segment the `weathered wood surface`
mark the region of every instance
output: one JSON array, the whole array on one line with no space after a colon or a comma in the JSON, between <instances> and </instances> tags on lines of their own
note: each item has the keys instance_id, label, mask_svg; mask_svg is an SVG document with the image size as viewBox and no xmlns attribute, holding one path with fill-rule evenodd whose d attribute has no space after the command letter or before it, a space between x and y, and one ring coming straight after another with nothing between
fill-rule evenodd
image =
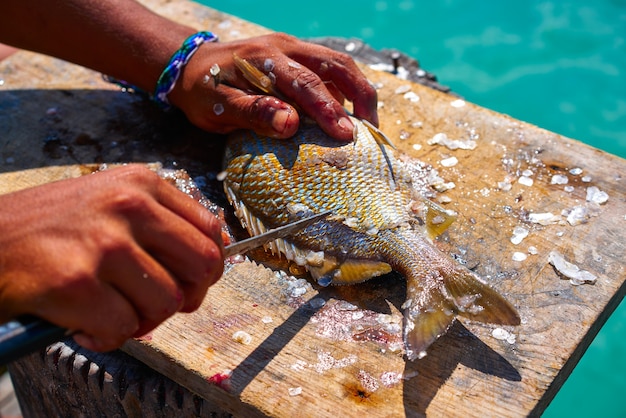
<instances>
[{"instance_id":1,"label":"weathered wood surface","mask_svg":"<svg viewBox=\"0 0 626 418\"><path fill-rule=\"evenodd\" d=\"M518 307L523 325L505 330L514 335L514 341L495 339L492 326L464 321L457 324L431 348L426 359L407 364L395 347L398 334L386 333L379 320L395 323L403 296L403 281L393 276L350 288L315 289L311 285L298 287L305 294L294 295L295 279L249 262L234 265L210 291L202 307L193 314L175 316L144 339L127 343L124 350L164 375L233 414L285 417L373 414L377 416L518 416L539 414L546 407L626 291L624 265L626 199L624 183L625 161L583 144L468 103L454 102L457 98L365 68L368 77L379 86L381 127L403 152L434 166L444 180L457 186L433 198L449 197L446 207L459 212L459 218L440 241L442 248L464 261ZM17 175L31 184L52 179L38 174L14 172L36 167L107 162L157 161L187 169L193 175L206 177L210 197L223 204L215 178L223 138L198 131L176 114L164 115L152 106L101 81L99 74L23 51L0 65L0 166L2 191L25 186L13 182ZM201 28L212 28L226 40L266 33L264 29L191 3L153 0L145 2L158 11ZM561 278L547 261L549 251L558 249L568 260L599 276L596 285L573 286ZM576 226L563 222L543 226L528 221L528 214L551 212L558 215L579 205L594 212L587 222ZM426 142L441 132L451 139L476 140L475 150L452 149ZM586 189L592 185L609 194L608 203L598 206L586 201ZM509 241L516 226L526 226L530 235L516 246ZM554 174L566 175L571 191L550 182ZM238 330L251 335L250 344L237 343L232 336ZM517 182L526 169L533 183L530 187ZM441 166L441 161L454 155L459 163L451 167ZM528 254L526 261L512 261L514 251ZM582 168L583 174L570 174L571 168ZM499 182L511 183L510 190Z\"/></svg>"}]
</instances>

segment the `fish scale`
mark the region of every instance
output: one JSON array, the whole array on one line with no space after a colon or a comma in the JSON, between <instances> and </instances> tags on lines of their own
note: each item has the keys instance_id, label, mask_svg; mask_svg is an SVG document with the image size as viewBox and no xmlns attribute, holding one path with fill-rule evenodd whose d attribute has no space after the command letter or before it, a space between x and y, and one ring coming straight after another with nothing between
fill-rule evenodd
<instances>
[{"instance_id":1,"label":"fish scale","mask_svg":"<svg viewBox=\"0 0 626 418\"><path fill-rule=\"evenodd\" d=\"M410 176L391 148L385 145L375 130L353 117L355 128L354 142L340 143L329 137L316 125L303 126L293 138L279 140L257 135L250 131L237 132L229 138L225 153L226 176L224 185L227 196L242 224L254 235L303 217L326 210L333 211L330 216L311 225L291 237L273 242L268 248L274 253L281 253L306 268L320 285L353 284L396 270L407 279L407 300L403 303L405 352L408 359L413 360L424 356L428 347L449 328L457 315L480 321L504 325L517 325L520 321L517 312L504 298L483 282L481 278L440 251L432 244L431 237L440 234L451 221L449 215L435 204L422 198L413 187Z\"/></svg>"}]
</instances>

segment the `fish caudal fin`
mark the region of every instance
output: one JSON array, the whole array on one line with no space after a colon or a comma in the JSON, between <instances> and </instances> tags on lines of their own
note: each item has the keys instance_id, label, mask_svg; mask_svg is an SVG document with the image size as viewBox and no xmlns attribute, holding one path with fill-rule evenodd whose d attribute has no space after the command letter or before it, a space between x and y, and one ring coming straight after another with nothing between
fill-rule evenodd
<instances>
[{"instance_id":1,"label":"fish caudal fin","mask_svg":"<svg viewBox=\"0 0 626 418\"><path fill-rule=\"evenodd\" d=\"M404 339L406 356L410 360L420 359L426 356L426 351L431 344L448 330L455 318L451 303L444 297L440 290L436 288L427 289L421 289L421 294L417 297L411 297L411 292L409 287L409 294L407 300L403 306L404 310Z\"/></svg>"},{"instance_id":2,"label":"fish caudal fin","mask_svg":"<svg viewBox=\"0 0 626 418\"><path fill-rule=\"evenodd\" d=\"M455 270L443 278L445 286L451 298L453 299L457 314L472 320L487 323L502 325L520 325L520 318L515 308L496 291L482 281L477 275L460 265L457 265Z\"/></svg>"},{"instance_id":3,"label":"fish caudal fin","mask_svg":"<svg viewBox=\"0 0 626 418\"><path fill-rule=\"evenodd\" d=\"M477 275L460 265L456 265L450 260L453 268L431 272L427 277L409 279L407 289L407 300L404 305L404 338L406 354L410 360L420 359L426 355L426 351L431 344L448 330L457 315L481 322L503 325L520 325L520 318L514 307L493 289L481 281Z\"/></svg>"}]
</instances>

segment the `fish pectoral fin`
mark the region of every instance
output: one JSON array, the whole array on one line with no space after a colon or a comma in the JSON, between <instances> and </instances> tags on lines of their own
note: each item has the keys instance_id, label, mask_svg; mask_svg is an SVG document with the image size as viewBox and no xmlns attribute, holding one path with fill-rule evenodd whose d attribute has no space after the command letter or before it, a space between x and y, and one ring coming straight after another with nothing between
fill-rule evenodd
<instances>
[{"instance_id":1,"label":"fish pectoral fin","mask_svg":"<svg viewBox=\"0 0 626 418\"><path fill-rule=\"evenodd\" d=\"M420 359L424 357L429 346L449 329L455 318L455 311L453 306L444 296L439 288L435 287L427 290L423 289L419 290L420 294L411 295L409 291L409 297L403 306L405 308L404 313L404 332L405 354L409 360Z\"/></svg>"},{"instance_id":2,"label":"fish pectoral fin","mask_svg":"<svg viewBox=\"0 0 626 418\"><path fill-rule=\"evenodd\" d=\"M353 259L349 259L339 263L326 263L322 266L317 268L309 268L313 278L317 280L319 284L324 286L331 285L346 285L359 283L384 274L390 273L392 269L388 263L373 260Z\"/></svg>"},{"instance_id":3,"label":"fish pectoral fin","mask_svg":"<svg viewBox=\"0 0 626 418\"><path fill-rule=\"evenodd\" d=\"M340 264L335 273L333 284L352 284L359 283L378 276L392 272L391 266L385 262L370 260L348 259Z\"/></svg>"},{"instance_id":4,"label":"fish pectoral fin","mask_svg":"<svg viewBox=\"0 0 626 418\"><path fill-rule=\"evenodd\" d=\"M502 296L492 288L480 280L474 273L462 266L458 266L443 278L445 286L452 300L459 315L469 319L487 323L502 325L520 325L520 318L515 308Z\"/></svg>"},{"instance_id":5,"label":"fish pectoral fin","mask_svg":"<svg viewBox=\"0 0 626 418\"><path fill-rule=\"evenodd\" d=\"M457 216L452 212L446 210L439 205L427 199L423 199L427 209L425 222L427 231L430 238L433 239L439 236L448 229L449 226L455 221Z\"/></svg>"}]
</instances>

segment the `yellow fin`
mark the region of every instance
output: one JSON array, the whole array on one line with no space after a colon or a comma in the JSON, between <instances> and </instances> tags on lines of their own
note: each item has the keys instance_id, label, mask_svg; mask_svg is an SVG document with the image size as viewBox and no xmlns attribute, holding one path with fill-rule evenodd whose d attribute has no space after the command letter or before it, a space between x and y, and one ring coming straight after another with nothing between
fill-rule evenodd
<instances>
[{"instance_id":1,"label":"yellow fin","mask_svg":"<svg viewBox=\"0 0 626 418\"><path fill-rule=\"evenodd\" d=\"M241 72L246 80L263 93L273 96L289 104L293 107L300 113L300 108L296 103L288 99L275 88L270 77L265 74L245 59L240 57L235 53L233 53L233 60L236 66Z\"/></svg>"},{"instance_id":2,"label":"yellow fin","mask_svg":"<svg viewBox=\"0 0 626 418\"><path fill-rule=\"evenodd\" d=\"M242 73L245 79L262 92L268 94L278 97L278 93L273 86L270 78L257 68L244 59L233 53L233 60L236 66Z\"/></svg>"},{"instance_id":3,"label":"yellow fin","mask_svg":"<svg viewBox=\"0 0 626 418\"><path fill-rule=\"evenodd\" d=\"M502 325L520 325L520 319L519 315L513 306L498 293L486 284L480 281L478 277L464 267L458 266L456 269L444 277L444 284L453 301L458 315L463 316L469 319L487 323Z\"/></svg>"},{"instance_id":4,"label":"yellow fin","mask_svg":"<svg viewBox=\"0 0 626 418\"><path fill-rule=\"evenodd\" d=\"M393 270L388 263L379 261L356 259L349 259L338 265L331 262L320 268L310 268L312 275L318 282L321 286L334 285L341 285L356 284L381 275L389 273Z\"/></svg>"},{"instance_id":5,"label":"yellow fin","mask_svg":"<svg viewBox=\"0 0 626 418\"><path fill-rule=\"evenodd\" d=\"M424 357L429 346L440 336L446 332L457 315L481 322L502 325L520 325L520 318L514 307L493 289L481 281L477 275L461 265L446 264L426 275L415 275L407 278L407 300L403 306L404 310L404 336L406 355L411 360Z\"/></svg>"},{"instance_id":6,"label":"yellow fin","mask_svg":"<svg viewBox=\"0 0 626 418\"><path fill-rule=\"evenodd\" d=\"M404 337L406 357L410 360L421 359L426 355L426 351L431 344L448 330L455 318L455 312L451 304L437 287L431 287L427 289L420 289L416 291L421 293L418 297L410 295L412 289L409 286L408 291L409 294L404 306Z\"/></svg>"},{"instance_id":7,"label":"yellow fin","mask_svg":"<svg viewBox=\"0 0 626 418\"><path fill-rule=\"evenodd\" d=\"M392 272L391 266L387 263L378 261L350 259L342 263L339 267L337 272L334 277L333 284L352 284L362 282L371 278Z\"/></svg>"},{"instance_id":8,"label":"yellow fin","mask_svg":"<svg viewBox=\"0 0 626 418\"><path fill-rule=\"evenodd\" d=\"M456 220L456 215L446 210L439 205L427 199L423 200L427 208L425 223L426 221L426 229L431 239L433 239L437 237L447 230L450 225Z\"/></svg>"}]
</instances>

